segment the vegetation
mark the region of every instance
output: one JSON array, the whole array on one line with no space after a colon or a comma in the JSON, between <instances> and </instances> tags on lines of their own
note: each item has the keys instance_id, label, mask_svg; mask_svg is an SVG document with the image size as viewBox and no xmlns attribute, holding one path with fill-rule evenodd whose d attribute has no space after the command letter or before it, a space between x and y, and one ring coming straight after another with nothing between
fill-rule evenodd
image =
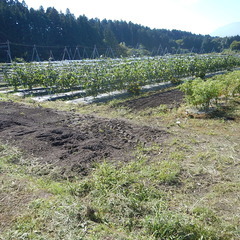
<instances>
[{"instance_id":1,"label":"vegetation","mask_svg":"<svg viewBox=\"0 0 240 240\"><path fill-rule=\"evenodd\" d=\"M47 60L50 58L56 60L62 60L65 47L66 46L68 50L68 54L64 57L69 60L69 56L73 59L75 54L75 59L84 58L90 58L93 52L95 46L97 46L98 52L94 57L101 55L111 57L149 55L162 55L168 53L188 53L192 52L199 53L220 52L225 49L229 49L232 41L240 41L240 37L220 38L193 34L189 32L174 30L170 31L165 29L152 29L130 22L93 19L88 19L85 15L75 17L68 9L65 13L60 13L53 7L47 8L46 10L41 7L37 10L29 9L25 3L17 0L0 0L0 22L5 24L0 24L0 43L5 43L9 39L11 49L12 59L17 58L22 58L28 61L36 60L38 57L42 60ZM5 63L6 59L6 49L0 47L1 55L0 61ZM36 45L39 55L34 57L33 46Z\"/></svg>"},{"instance_id":2,"label":"vegetation","mask_svg":"<svg viewBox=\"0 0 240 240\"><path fill-rule=\"evenodd\" d=\"M37 103L38 107L47 107L73 111L75 113L95 114L100 122L101 117L126 119L135 124L164 129L169 135L164 141L146 146L139 143L131 153L132 158L123 163L113 159L104 159L90 168L88 175L63 176L61 167L47 163L42 164L37 157L28 157L19 149L0 141L0 240L26 239L41 240L70 239L103 240L107 239L122 240L240 240L239 194L240 190L239 180L240 110L239 102L240 86L240 70L206 79L206 74L222 70L231 70L239 65L239 57L226 55L182 55L159 57L139 58L103 59L91 61L52 63L27 63L23 60L29 60L29 52L25 45L44 44L41 59L48 59L50 46L75 46L80 45L89 50L94 44L103 49L110 46L121 55L151 55L152 51L168 49L175 52L179 49L190 53L194 47L198 52L203 49L221 51L231 45L231 50L237 50L239 37L227 38L214 38L173 30L153 30L130 22L89 19L84 16L75 17L68 11L64 14L58 12L53 8L34 10L16 0L1 0L0 5L0 32L0 43L8 40L24 45L20 48L18 44L13 45L13 51L17 61L4 74L4 79L16 91L21 87L31 90L35 87L44 87L51 93L56 92L82 90L84 95L94 95L119 90L125 90L135 95L130 99L137 99L142 86L167 81L178 84L183 77L192 77L197 79L184 82L179 88L186 93L186 103L205 110L213 106L215 110L209 117L205 114L204 119L186 115L186 105L176 108L165 105L138 111L119 105L127 100L114 100L108 103L86 105L74 105L58 102ZM0 101L20 101L36 107L36 103L31 100L1 93Z\"/></svg>"},{"instance_id":3,"label":"vegetation","mask_svg":"<svg viewBox=\"0 0 240 240\"><path fill-rule=\"evenodd\" d=\"M5 81L14 87L15 92L19 86L21 86L30 90L34 87L44 86L52 92L79 89L84 90L83 95L90 95L95 96L102 93L112 92L118 90L126 90L131 93L135 94L139 94L141 87L150 84L155 84L161 82L170 81L173 83L179 83L183 77L204 77L205 74L227 69L229 70L240 65L240 60L238 56L206 55L196 55L190 56L178 55L174 56L149 58L106 60L71 62L66 64L62 63L53 64L52 62L42 64L38 63L13 64L12 67L5 72Z\"/></svg>"},{"instance_id":4,"label":"vegetation","mask_svg":"<svg viewBox=\"0 0 240 240\"><path fill-rule=\"evenodd\" d=\"M35 159L28 160L23 158L18 150L5 145L1 145L1 196L8 196L8 202L2 201L1 210L5 221L10 221L0 234L0 239L70 239L141 239L207 239L238 239L239 235L237 221L237 215L234 209L238 206L233 197L239 187L231 175L226 174L226 169L236 164L226 154L212 153L212 147L216 148L214 139L204 137L205 126L201 131L195 134L201 134L202 139L194 140L194 134L189 138L185 138L183 130L179 135L160 146L148 148L139 147L136 151L136 159L130 163L117 166L104 162L96 166L91 175L82 179L67 180L61 179L60 171L49 166L44 166L45 171L43 177L41 174L43 166L37 164ZM232 212L221 213L221 208L214 204L220 203L224 198ZM201 200L197 202L194 192L207 185L209 186L200 195ZM209 169L216 169L221 176L222 180L216 184L213 183L219 178ZM201 121L197 124L192 121L184 127L199 128ZM212 127L218 128L224 125L212 122ZM10 216L6 211L12 205L13 209ZM155 154L154 158L149 162L151 154ZM234 155L236 151L228 149ZM208 139L208 145L203 143ZM198 145L198 150L192 151ZM13 164L18 160L19 164ZM161 150L161 155L157 154ZM231 134L231 138L235 136Z\"/></svg>"},{"instance_id":5,"label":"vegetation","mask_svg":"<svg viewBox=\"0 0 240 240\"><path fill-rule=\"evenodd\" d=\"M210 105L217 108L223 98L227 101L230 97L233 98L237 95L237 97L240 93L240 86L239 71L235 71L227 74L223 76L219 76L205 80L200 79L190 80L184 83L179 87L186 95L186 99L189 104L195 106L206 109L209 109Z\"/></svg>"},{"instance_id":6,"label":"vegetation","mask_svg":"<svg viewBox=\"0 0 240 240\"><path fill-rule=\"evenodd\" d=\"M238 239L237 225L230 225L219 217L217 212L210 203L207 207L200 203L196 205L185 198L181 200L182 196L177 194L178 188L176 183L186 181L180 173L181 168L176 160L172 163L162 163L147 165L140 157L137 162L116 168L106 163L100 164L89 178L72 182L64 181L59 182L45 177L33 177L17 167L5 163L0 166L5 175L4 184L1 191L6 192L11 187L13 192L18 196L18 200L25 195L34 195L35 199L29 202L24 209L15 209L21 213L10 228L1 233L3 239L56 239L60 238L67 239L104 239L108 238L119 239L218 239ZM223 181L217 185L213 197L210 192L204 197L208 203L222 195L227 196L224 192L226 182ZM197 175L197 168L201 166L201 160L209 158L202 153L194 160L199 163L190 171ZM195 188L190 184L198 184L194 178L186 184L188 188ZM236 183L227 186L234 192L238 188ZM11 156L6 155L6 150L10 147L2 146L5 150L5 159L11 160ZM172 200L170 196L173 189L177 189ZM177 168L176 173L171 172L173 164ZM181 210L172 208L177 202ZM187 205L189 210L183 208L181 204ZM45 197L40 197L39 188ZM223 163L217 167L225 167ZM185 172L190 169L184 167ZM167 192L168 187L172 189ZM143 149L146 155L147 150ZM16 172L20 170L21 174ZM180 147L179 143L175 144Z\"/></svg>"},{"instance_id":7,"label":"vegetation","mask_svg":"<svg viewBox=\"0 0 240 240\"><path fill-rule=\"evenodd\" d=\"M239 51L240 49L240 41L237 41L235 40L231 43L230 48L230 49L236 51L236 50Z\"/></svg>"},{"instance_id":8,"label":"vegetation","mask_svg":"<svg viewBox=\"0 0 240 240\"><path fill-rule=\"evenodd\" d=\"M47 164L43 166L34 158L26 159L18 149L0 143L0 166L1 222L6 223L0 233L0 239L40 239L90 239L133 239L152 240L158 239L193 240L236 240L240 238L239 223L239 177L239 124L240 114L238 94L234 84L239 82L239 71L221 75L205 81L196 79L196 86L206 83L207 87L212 81L216 81L216 86L224 85L222 95L235 96L234 101L229 97L228 106L234 121L226 120L229 113L225 111L222 117L217 115L211 119L197 119L187 118L183 113L183 108L176 109L160 108L147 109L140 112L124 111L113 102L89 106L70 106L72 111L93 113L102 116L126 118L139 124L161 127L166 126L171 136L165 142L147 147L139 144L133 153L134 159L126 163L114 163L105 161L94 166L91 173L83 178L77 177L69 179L63 178L60 169ZM58 102L41 106L67 108L66 104Z\"/></svg>"}]
</instances>

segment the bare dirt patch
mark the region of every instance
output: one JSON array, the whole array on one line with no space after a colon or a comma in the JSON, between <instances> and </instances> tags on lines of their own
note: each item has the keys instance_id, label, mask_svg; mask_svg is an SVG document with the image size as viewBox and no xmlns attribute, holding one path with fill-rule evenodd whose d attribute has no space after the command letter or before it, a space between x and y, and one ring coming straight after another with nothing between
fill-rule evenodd
<instances>
[{"instance_id":1,"label":"bare dirt patch","mask_svg":"<svg viewBox=\"0 0 240 240\"><path fill-rule=\"evenodd\" d=\"M9 142L19 147L27 154L39 157L39 162L52 164L59 166L68 171L69 170L83 174L87 174L90 167L96 162L106 159L113 159L117 161L128 161L131 157L131 152L139 143L146 145L156 142L162 142L168 135L165 131L158 128L153 128L145 126L139 126L123 120L99 118L88 115L82 115L70 112L62 112L39 107L35 108L10 102L0 102L0 138L2 141Z\"/></svg>"},{"instance_id":2,"label":"bare dirt patch","mask_svg":"<svg viewBox=\"0 0 240 240\"><path fill-rule=\"evenodd\" d=\"M150 95L151 96L142 97L132 100L126 101L123 103L119 104L119 106L123 106L131 109L139 111L148 108L158 107L160 105L168 105L169 108L179 107L180 105L183 101L184 93L177 89L175 89L171 90L165 91Z\"/></svg>"}]
</instances>

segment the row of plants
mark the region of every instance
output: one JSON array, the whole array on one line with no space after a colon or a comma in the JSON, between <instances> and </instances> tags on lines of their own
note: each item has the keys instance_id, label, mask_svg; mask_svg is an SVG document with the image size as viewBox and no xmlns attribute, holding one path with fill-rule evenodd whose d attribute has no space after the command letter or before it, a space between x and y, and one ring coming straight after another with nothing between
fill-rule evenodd
<instances>
[{"instance_id":1,"label":"row of plants","mask_svg":"<svg viewBox=\"0 0 240 240\"><path fill-rule=\"evenodd\" d=\"M207 110L211 107L217 108L221 102L227 102L230 98L234 98L240 94L240 71L236 71L225 74L213 77L206 80L199 78L192 80L186 81L178 87L184 92L187 103L197 108Z\"/></svg>"},{"instance_id":2,"label":"row of plants","mask_svg":"<svg viewBox=\"0 0 240 240\"><path fill-rule=\"evenodd\" d=\"M57 64L52 62L46 63L35 63L13 64L4 74L4 80L14 87L15 92L20 86L30 90L34 87L42 86L51 89L51 91L61 91L65 89L71 90L76 88L80 88L86 91L86 94L94 96L100 93L104 93L119 90L127 90L132 93L138 94L142 86L149 84L153 84L166 81L171 81L175 83L179 82L181 78L189 76L203 78L205 74L223 70L229 70L240 65L240 58L236 56L206 55L184 56L174 56L151 58L132 59L87 61L60 63Z\"/></svg>"}]
</instances>

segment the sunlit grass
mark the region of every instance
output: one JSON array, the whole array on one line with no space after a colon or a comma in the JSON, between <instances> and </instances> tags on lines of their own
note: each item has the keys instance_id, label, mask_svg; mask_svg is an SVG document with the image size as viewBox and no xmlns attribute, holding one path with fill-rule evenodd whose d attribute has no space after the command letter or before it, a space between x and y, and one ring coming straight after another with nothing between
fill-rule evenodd
<instances>
[{"instance_id":1,"label":"sunlit grass","mask_svg":"<svg viewBox=\"0 0 240 240\"><path fill-rule=\"evenodd\" d=\"M124 118L138 124L162 128L170 134L162 143L145 146L139 144L132 153L133 160L122 163L104 160L95 165L89 175L84 177L76 176L70 180L61 175L61 169L47 164L41 165L37 159L26 159L18 149L8 145L0 144L0 204L2 231L0 235L1 240L13 239L47 239L51 240L60 239L74 240L81 239L110 239L149 240L164 239L168 240L199 239L238 240L240 236L239 222L240 200L239 170L240 153L239 148L240 142L239 135L240 129L239 120L240 108L239 103L232 103L231 115L235 120L228 120L225 115L202 119L191 118L185 114L185 105L180 108L167 110L165 106L144 110L139 113L127 108L117 107L120 100L103 104L81 105L69 105L62 102L57 102L37 104L27 100L28 104L36 106L48 107L85 114L94 114L99 117L118 118Z\"/></svg>"},{"instance_id":2,"label":"sunlit grass","mask_svg":"<svg viewBox=\"0 0 240 240\"><path fill-rule=\"evenodd\" d=\"M238 235L237 228L237 215L231 217L231 221L224 212L219 215L217 204L221 198L228 199L228 203L237 204L236 199L232 196L226 197L228 193L235 194L240 189L237 183L221 180L221 184L214 184L214 176L207 170L209 166L214 166L218 159L217 154L205 153L194 154L186 148L179 152L175 151L183 144L175 138L163 144L145 148L140 145L135 151L136 160L128 163L115 165L105 162L96 165L91 174L83 179L76 179L72 181L64 180L55 180L50 173L44 176L36 175L32 168L32 162L28 163L23 159L15 164L10 159L16 159L16 155L11 147L1 144L1 151L5 153L1 161L1 171L5 177L5 187L0 190L6 194L11 187L10 182L24 183L24 187L18 189L18 202L24 194L33 194L33 198L21 211L21 215L16 214L14 221L0 236L4 239L19 239L23 238L32 239L77 239L81 238L88 239L104 239L108 238L119 239L210 239L237 239ZM202 200L192 194L208 182L213 188L212 192L206 187ZM233 164L221 160L218 164L226 165ZM167 147L172 148L172 152L168 156ZM195 157L192 161L194 165L189 161L191 157ZM17 156L22 157L19 150ZM17 169L22 169L20 175ZM203 168L202 172L196 169ZM201 144L200 141L193 144Z\"/></svg>"}]
</instances>

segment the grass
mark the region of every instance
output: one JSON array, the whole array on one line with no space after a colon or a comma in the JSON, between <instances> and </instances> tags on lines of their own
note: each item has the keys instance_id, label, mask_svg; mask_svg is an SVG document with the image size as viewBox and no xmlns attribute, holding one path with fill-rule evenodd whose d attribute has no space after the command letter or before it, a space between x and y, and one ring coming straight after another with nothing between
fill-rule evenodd
<instances>
[{"instance_id":1,"label":"grass","mask_svg":"<svg viewBox=\"0 0 240 240\"><path fill-rule=\"evenodd\" d=\"M41 104L42 106L55 108L111 118L124 118L135 123L163 128L170 133L168 138L162 144L156 144L146 147L139 144L133 152L134 159L126 163L114 163L114 161L104 161L96 165L90 174L84 178L62 179L60 169L49 165L40 165L37 159L25 159L20 150L8 145L0 144L0 235L0 239L5 240L21 239L48 240L62 239L67 240L83 239L90 240L100 239L115 240L154 240L158 239L171 240L235 240L240 239L240 188L239 177L240 145L239 132L240 106L236 101L232 103L230 111L235 120L228 120L225 115L202 119L188 118L185 114L185 105L177 109L168 110L163 106L138 112L125 108L117 108L116 101L103 104L93 104L89 106L59 104L59 102Z\"/></svg>"},{"instance_id":2,"label":"grass","mask_svg":"<svg viewBox=\"0 0 240 240\"><path fill-rule=\"evenodd\" d=\"M6 145L1 145L2 156L0 161L1 177L3 184L1 188L1 195L8 195L8 202L1 200L3 214L7 218L6 211L3 207L12 202L15 206L11 221L3 227L4 231L0 235L2 239L119 239L239 239L239 233L238 224L240 219L236 209L240 207L238 202L239 192L239 183L237 178L227 174L229 167L237 167L237 162L228 158L229 152L234 153L234 147L224 154L210 151L218 144L214 141L199 139L194 141L190 138L183 139L176 135L160 145L156 145L146 148L140 145L135 151L135 160L126 164L114 165L106 161L97 165L91 174L83 179L61 180L54 178L58 173L58 169L53 169L43 176L36 170L42 168L38 164L36 159L31 161L24 159L18 150Z\"/></svg>"}]
</instances>

